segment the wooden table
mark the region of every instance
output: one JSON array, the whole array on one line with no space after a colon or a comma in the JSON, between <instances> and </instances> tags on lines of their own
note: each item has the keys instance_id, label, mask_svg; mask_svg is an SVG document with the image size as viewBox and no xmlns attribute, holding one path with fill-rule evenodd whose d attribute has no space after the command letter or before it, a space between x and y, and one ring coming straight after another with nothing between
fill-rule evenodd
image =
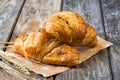
<instances>
[{"instance_id":1,"label":"wooden table","mask_svg":"<svg viewBox=\"0 0 120 80\"><path fill-rule=\"evenodd\" d=\"M67 10L79 13L80 14L84 17L86 21L95 27L98 33L98 35L105 39L114 43L114 45L109 48L105 49L101 51L96 55L76 67L69 70L60 74L52 76L53 77L46 78L37 75L36 80L120 80L120 0L62 0L13 0L0 0L0 42L10 41L13 40L18 36L25 33L21 33L22 28L31 20L36 18L40 20L40 23L42 27L44 22L44 21L54 13L60 11ZM0 69L0 80L27 80L25 79L20 79L11 74L8 73L1 68ZM1 48L4 45L0 45Z\"/></svg>"}]
</instances>

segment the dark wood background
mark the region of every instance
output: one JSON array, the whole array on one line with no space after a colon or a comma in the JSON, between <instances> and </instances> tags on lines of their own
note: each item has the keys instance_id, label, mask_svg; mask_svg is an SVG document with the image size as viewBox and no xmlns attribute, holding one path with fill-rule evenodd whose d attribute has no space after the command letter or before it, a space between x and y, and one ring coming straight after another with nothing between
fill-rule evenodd
<instances>
[{"instance_id":1,"label":"dark wood background","mask_svg":"<svg viewBox=\"0 0 120 80\"><path fill-rule=\"evenodd\" d=\"M21 31L24 26L29 21L36 18L40 20L40 23L42 27L44 22L44 21L54 13L60 11L67 10L72 11L78 13L83 16L88 23L92 25L97 29L98 35L105 39L115 44L109 48L105 49L101 51L96 55L76 67L71 69L67 71L51 77L47 78L42 77L37 75L36 80L120 80L120 0L0 0L0 42L11 41L15 39L18 35L24 34ZM13 75L8 73L0 67L0 80L22 80ZM4 45L0 45L1 48ZM0 48L4 51L5 49ZM32 79L30 80L34 80L36 79Z\"/></svg>"}]
</instances>

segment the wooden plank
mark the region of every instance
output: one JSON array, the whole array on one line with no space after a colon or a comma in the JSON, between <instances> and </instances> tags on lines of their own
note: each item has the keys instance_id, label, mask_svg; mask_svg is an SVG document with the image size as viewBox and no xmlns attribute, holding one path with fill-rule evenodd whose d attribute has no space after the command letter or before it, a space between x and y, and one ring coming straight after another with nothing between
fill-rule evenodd
<instances>
[{"instance_id":1,"label":"wooden plank","mask_svg":"<svg viewBox=\"0 0 120 80\"><path fill-rule=\"evenodd\" d=\"M54 0L53 1L43 0L31 0L33 1L26 0L26 3L24 7L18 22L13 34L12 38L13 40L13 37L18 36L22 34L24 34L30 30L31 30L36 27L43 27L43 24L48 17L49 17L54 13L60 11L61 1L62 0L56 0L58 1ZM30 23L35 23L31 25L33 26L30 26ZM36 24L35 26L32 25ZM40 22L40 26L39 24Z\"/></svg>"},{"instance_id":2,"label":"wooden plank","mask_svg":"<svg viewBox=\"0 0 120 80\"><path fill-rule=\"evenodd\" d=\"M22 6L24 2L23 0L0 0L0 42L3 42L8 41L13 28L14 28L14 26L20 13L19 13L21 10ZM12 76L5 71L6 70L0 69L0 77L1 75L0 80L16 80L17 78ZM1 47L4 45L0 45L0 50L1 48Z\"/></svg>"},{"instance_id":3,"label":"wooden plank","mask_svg":"<svg viewBox=\"0 0 120 80\"><path fill-rule=\"evenodd\" d=\"M56 76L55 79L56 80L111 80L111 72L109 62L109 58L107 50L106 49L99 52L99 53L88 60L84 62L78 66L67 71L63 73ZM98 35L102 37L102 38L106 37L104 35L104 31L101 18L101 14L100 9L99 0L73 0L75 1L71 0L64 0L63 3L63 10L67 10L76 12L82 15L87 21L89 23L95 27L98 33Z\"/></svg>"},{"instance_id":4,"label":"wooden plank","mask_svg":"<svg viewBox=\"0 0 120 80\"><path fill-rule=\"evenodd\" d=\"M108 40L114 43L115 44L111 47L110 48L109 50L110 54L111 63L113 78L115 80L120 80L120 0L101 0L103 15L105 29L107 40Z\"/></svg>"},{"instance_id":5,"label":"wooden plank","mask_svg":"<svg viewBox=\"0 0 120 80\"><path fill-rule=\"evenodd\" d=\"M51 0L53 1L49 0L26 0L26 2L23 9L17 24L14 30L13 34L11 38L11 41L14 41L15 40L17 36L27 33L27 32L32 30L33 28L38 27L43 27L43 25L44 21L54 13L60 11L61 4L61 0ZM32 73L33 77L32 75L33 79L34 77L38 80L53 80L53 77L45 78L39 75L37 75L34 73ZM8 48L7 51L10 51Z\"/></svg>"},{"instance_id":6,"label":"wooden plank","mask_svg":"<svg viewBox=\"0 0 120 80\"><path fill-rule=\"evenodd\" d=\"M19 12L22 6L23 2L23 0L18 1L20 0L0 0L0 42L7 41L8 41L11 33L16 21L19 14ZM0 47L2 46L4 45L0 45Z\"/></svg>"}]
</instances>

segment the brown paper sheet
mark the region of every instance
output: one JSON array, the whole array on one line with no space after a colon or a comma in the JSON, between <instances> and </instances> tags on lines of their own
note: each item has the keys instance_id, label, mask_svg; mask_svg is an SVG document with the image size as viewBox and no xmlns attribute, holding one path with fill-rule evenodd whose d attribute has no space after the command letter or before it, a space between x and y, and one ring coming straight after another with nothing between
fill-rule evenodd
<instances>
[{"instance_id":1,"label":"brown paper sheet","mask_svg":"<svg viewBox=\"0 0 120 80\"><path fill-rule=\"evenodd\" d=\"M44 77L48 77L54 75L65 71L71 68L65 67L57 66L42 64L38 64L34 62L32 62L26 59L25 58L13 53L9 53L9 56L11 56L11 59L9 59L10 61L14 63L14 62L24 66L25 67L29 70L35 72L35 73L43 75ZM94 55L101 50L106 48L110 46L111 44L112 46L112 43L105 40L99 37L97 37L98 39L98 43L96 47L92 48L76 48L79 50L80 54L80 58L79 63L81 63L86 60L93 56Z\"/></svg>"}]
</instances>

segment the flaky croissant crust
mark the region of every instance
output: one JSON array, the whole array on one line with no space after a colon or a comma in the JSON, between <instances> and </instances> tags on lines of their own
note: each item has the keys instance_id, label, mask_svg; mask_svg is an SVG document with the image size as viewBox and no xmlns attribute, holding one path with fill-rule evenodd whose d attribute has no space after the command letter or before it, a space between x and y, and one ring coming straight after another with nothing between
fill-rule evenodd
<instances>
[{"instance_id":1,"label":"flaky croissant crust","mask_svg":"<svg viewBox=\"0 0 120 80\"><path fill-rule=\"evenodd\" d=\"M42 59L44 55L45 55L53 49L58 46L62 44L58 41L57 41L49 36L46 32L45 29L40 29L36 31L29 34L30 35L24 36L26 35L21 36L16 39L14 44L13 49L14 52L19 54L29 59L31 59L37 62L41 62Z\"/></svg>"},{"instance_id":2,"label":"flaky croissant crust","mask_svg":"<svg viewBox=\"0 0 120 80\"><path fill-rule=\"evenodd\" d=\"M63 42L72 46L95 46L97 43L97 39L96 35L97 37L96 31L93 27L86 23L83 18L79 15L75 13L67 11L62 11L64 12L59 12L52 15L45 23L45 27L46 31L52 35L57 39L62 42ZM95 43L92 43L93 42Z\"/></svg>"},{"instance_id":3,"label":"flaky croissant crust","mask_svg":"<svg viewBox=\"0 0 120 80\"><path fill-rule=\"evenodd\" d=\"M81 16L75 13L67 11L62 11L64 12L60 12L53 14L54 15L45 22L45 27L43 28L39 28L35 30L37 31L32 32L29 34L23 35L19 37L16 39L13 47L13 51L16 53L36 62L40 62L48 64L59 65L67 66L72 67L78 64L79 64L79 60L80 54L77 50L76 48L72 47L73 46L91 47L97 45L97 36L96 31L91 25L87 24Z\"/></svg>"},{"instance_id":4,"label":"flaky croissant crust","mask_svg":"<svg viewBox=\"0 0 120 80\"><path fill-rule=\"evenodd\" d=\"M48 64L56 65L67 66L71 67L77 65L79 62L79 52L74 48L64 44L60 46L53 49L53 50L43 57L42 62Z\"/></svg>"}]
</instances>

